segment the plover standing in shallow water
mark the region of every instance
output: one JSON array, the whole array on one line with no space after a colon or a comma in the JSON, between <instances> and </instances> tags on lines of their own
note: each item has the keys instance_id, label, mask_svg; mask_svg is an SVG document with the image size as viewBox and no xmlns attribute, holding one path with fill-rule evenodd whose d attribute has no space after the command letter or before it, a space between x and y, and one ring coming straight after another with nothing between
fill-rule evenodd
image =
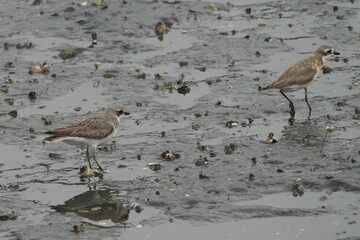
<instances>
[{"instance_id":1,"label":"plover standing in shallow water","mask_svg":"<svg viewBox=\"0 0 360 240\"><path fill-rule=\"evenodd\" d=\"M295 111L293 102L286 96L284 92L289 92L296 91L301 89L305 89L305 100L308 106L309 110L309 118L312 110L308 101L307 92L307 86L313 82L316 79L324 65L325 59L333 55L341 55L335 51L333 47L326 45L322 45L310 56L307 58L297 62L292 65L276 80L267 86L263 88L259 86L259 91L276 88L280 89L280 93L289 101L290 105L290 114L293 119L295 115Z\"/></svg>"},{"instance_id":2,"label":"plover standing in shallow water","mask_svg":"<svg viewBox=\"0 0 360 240\"><path fill-rule=\"evenodd\" d=\"M101 171L104 171L96 159L95 152L98 145L105 143L115 136L118 130L120 122L120 118L124 115L128 115L130 114L124 111L123 107L115 105L107 107L106 111L102 114L94 115L89 116L82 119L69 126L48 131L47 134L52 134L52 136L46 137L42 140L45 142L57 142L62 141L69 144L74 145L83 146L87 147L86 153L90 168L92 168L90 160L91 160L89 149L93 151L92 156Z\"/></svg>"}]
</instances>

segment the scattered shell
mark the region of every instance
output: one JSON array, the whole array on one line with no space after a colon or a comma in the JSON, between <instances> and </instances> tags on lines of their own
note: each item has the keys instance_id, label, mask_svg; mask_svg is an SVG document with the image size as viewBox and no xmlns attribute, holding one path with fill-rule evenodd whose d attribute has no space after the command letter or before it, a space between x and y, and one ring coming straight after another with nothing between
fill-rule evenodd
<instances>
[{"instance_id":1,"label":"scattered shell","mask_svg":"<svg viewBox=\"0 0 360 240\"><path fill-rule=\"evenodd\" d=\"M14 101L14 99L12 98L5 98L4 101L10 105L13 105Z\"/></svg>"},{"instance_id":2,"label":"scattered shell","mask_svg":"<svg viewBox=\"0 0 360 240\"><path fill-rule=\"evenodd\" d=\"M331 61L338 62L340 61L340 57L338 56L336 56L332 58Z\"/></svg>"},{"instance_id":3,"label":"scattered shell","mask_svg":"<svg viewBox=\"0 0 360 240\"><path fill-rule=\"evenodd\" d=\"M75 8L71 7L67 7L69 8L65 8L64 11L65 12L74 12L75 10Z\"/></svg>"},{"instance_id":4,"label":"scattered shell","mask_svg":"<svg viewBox=\"0 0 360 240\"><path fill-rule=\"evenodd\" d=\"M4 78L4 83L11 84L13 84L17 82L14 80L9 76L5 77Z\"/></svg>"},{"instance_id":5,"label":"scattered shell","mask_svg":"<svg viewBox=\"0 0 360 240\"><path fill-rule=\"evenodd\" d=\"M14 118L16 118L18 114L17 110L13 110L9 112L8 111L8 115L9 115Z\"/></svg>"},{"instance_id":6,"label":"scattered shell","mask_svg":"<svg viewBox=\"0 0 360 240\"><path fill-rule=\"evenodd\" d=\"M207 68L204 66L200 66L202 67L195 67L195 69L201 71L201 72L205 72Z\"/></svg>"},{"instance_id":7,"label":"scattered shell","mask_svg":"<svg viewBox=\"0 0 360 240\"><path fill-rule=\"evenodd\" d=\"M111 73L104 73L102 76L105 78L111 78L115 77L115 75Z\"/></svg>"},{"instance_id":8,"label":"scattered shell","mask_svg":"<svg viewBox=\"0 0 360 240\"><path fill-rule=\"evenodd\" d=\"M330 132L334 131L336 127L334 126L326 126L325 129L326 131Z\"/></svg>"},{"instance_id":9,"label":"scattered shell","mask_svg":"<svg viewBox=\"0 0 360 240\"><path fill-rule=\"evenodd\" d=\"M90 3L92 6L102 6L103 4L103 0L91 0Z\"/></svg>"},{"instance_id":10,"label":"scattered shell","mask_svg":"<svg viewBox=\"0 0 360 240\"><path fill-rule=\"evenodd\" d=\"M129 209L134 209L135 211L135 212L139 213L143 211L143 208L140 204L136 203L132 203L130 204L129 205Z\"/></svg>"},{"instance_id":11,"label":"scattered shell","mask_svg":"<svg viewBox=\"0 0 360 240\"><path fill-rule=\"evenodd\" d=\"M355 108L355 114L353 115L353 119L356 120L360 120L360 109L359 108Z\"/></svg>"},{"instance_id":12,"label":"scattered shell","mask_svg":"<svg viewBox=\"0 0 360 240\"><path fill-rule=\"evenodd\" d=\"M199 179L209 179L210 177L203 173L199 173Z\"/></svg>"},{"instance_id":13,"label":"scattered shell","mask_svg":"<svg viewBox=\"0 0 360 240\"><path fill-rule=\"evenodd\" d=\"M302 196L304 193L305 189L303 185L297 184L292 188L292 193L294 197Z\"/></svg>"},{"instance_id":14,"label":"scattered shell","mask_svg":"<svg viewBox=\"0 0 360 240\"><path fill-rule=\"evenodd\" d=\"M355 86L359 86L360 84L360 82L358 80L354 80L353 82L352 80L352 85Z\"/></svg>"},{"instance_id":15,"label":"scattered shell","mask_svg":"<svg viewBox=\"0 0 360 240\"><path fill-rule=\"evenodd\" d=\"M200 142L197 142L197 149L199 149L201 151L208 151L209 149L209 147L205 145L201 145Z\"/></svg>"},{"instance_id":16,"label":"scattered shell","mask_svg":"<svg viewBox=\"0 0 360 240\"><path fill-rule=\"evenodd\" d=\"M102 66L103 64L100 62L95 62L95 68L96 70Z\"/></svg>"},{"instance_id":17,"label":"scattered shell","mask_svg":"<svg viewBox=\"0 0 360 240\"><path fill-rule=\"evenodd\" d=\"M225 125L226 127L230 128L235 127L239 125L239 122L230 120L231 121L226 122Z\"/></svg>"},{"instance_id":18,"label":"scattered shell","mask_svg":"<svg viewBox=\"0 0 360 240\"><path fill-rule=\"evenodd\" d=\"M92 32L91 34L92 40L92 45L96 45L97 43L97 33L96 32Z\"/></svg>"},{"instance_id":19,"label":"scattered shell","mask_svg":"<svg viewBox=\"0 0 360 240\"><path fill-rule=\"evenodd\" d=\"M146 79L146 75L143 71L142 73L140 73L134 77L136 77L136 79Z\"/></svg>"},{"instance_id":20,"label":"scattered shell","mask_svg":"<svg viewBox=\"0 0 360 240\"><path fill-rule=\"evenodd\" d=\"M165 89L172 90L173 88L173 83L171 82L165 82L163 84L157 85L156 84L156 89Z\"/></svg>"},{"instance_id":21,"label":"scattered shell","mask_svg":"<svg viewBox=\"0 0 360 240\"><path fill-rule=\"evenodd\" d=\"M157 73L154 75L154 76L156 80L165 80L166 78L166 77Z\"/></svg>"},{"instance_id":22,"label":"scattered shell","mask_svg":"<svg viewBox=\"0 0 360 240\"><path fill-rule=\"evenodd\" d=\"M166 27L171 28L173 25L174 23L171 19L165 18L160 19L162 20ZM178 21L179 20L175 19L176 20Z\"/></svg>"},{"instance_id":23,"label":"scattered shell","mask_svg":"<svg viewBox=\"0 0 360 240\"><path fill-rule=\"evenodd\" d=\"M58 153L49 153L48 155L50 159L57 159L55 160L60 159L62 158L62 155Z\"/></svg>"},{"instance_id":24,"label":"scattered shell","mask_svg":"<svg viewBox=\"0 0 360 240\"><path fill-rule=\"evenodd\" d=\"M76 107L72 110L77 111L79 112L81 109L81 107Z\"/></svg>"},{"instance_id":25,"label":"scattered shell","mask_svg":"<svg viewBox=\"0 0 360 240\"><path fill-rule=\"evenodd\" d=\"M13 62L6 62L4 65L4 67L9 68L13 68L14 66Z\"/></svg>"},{"instance_id":26,"label":"scattered shell","mask_svg":"<svg viewBox=\"0 0 360 240\"><path fill-rule=\"evenodd\" d=\"M22 43L17 43L16 46L17 49L29 48L33 48L35 45L31 42L26 42Z\"/></svg>"},{"instance_id":27,"label":"scattered shell","mask_svg":"<svg viewBox=\"0 0 360 240\"><path fill-rule=\"evenodd\" d=\"M93 178L91 177L97 177L101 178L103 175L102 173L96 170L94 170L85 166L81 165L83 166L80 166L80 174L81 174L80 178L81 180Z\"/></svg>"},{"instance_id":28,"label":"scattered shell","mask_svg":"<svg viewBox=\"0 0 360 240\"><path fill-rule=\"evenodd\" d=\"M162 158L164 158L166 160L174 160L180 158L180 154L170 151L166 151L161 154Z\"/></svg>"},{"instance_id":29,"label":"scattered shell","mask_svg":"<svg viewBox=\"0 0 360 240\"><path fill-rule=\"evenodd\" d=\"M13 211L5 211L7 212L3 212L0 216L0 221L15 220L17 219L17 217L14 213Z\"/></svg>"},{"instance_id":30,"label":"scattered shell","mask_svg":"<svg viewBox=\"0 0 360 240\"><path fill-rule=\"evenodd\" d=\"M241 123L242 128L243 127L247 127L252 125L253 121L253 119L251 118L247 118L249 119Z\"/></svg>"},{"instance_id":31,"label":"scattered shell","mask_svg":"<svg viewBox=\"0 0 360 240\"><path fill-rule=\"evenodd\" d=\"M207 7L207 9L212 10L216 10L217 8L215 4L208 4Z\"/></svg>"},{"instance_id":32,"label":"scattered shell","mask_svg":"<svg viewBox=\"0 0 360 240\"><path fill-rule=\"evenodd\" d=\"M274 135L271 131L271 133L269 133L268 138L265 140L260 141L263 143L275 143L279 141L275 138L274 139Z\"/></svg>"},{"instance_id":33,"label":"scattered shell","mask_svg":"<svg viewBox=\"0 0 360 240\"><path fill-rule=\"evenodd\" d=\"M161 165L158 163L149 163L147 166L153 171L157 171L161 170Z\"/></svg>"},{"instance_id":34,"label":"scattered shell","mask_svg":"<svg viewBox=\"0 0 360 240\"><path fill-rule=\"evenodd\" d=\"M339 20L343 20L344 18L344 16L343 15L340 15L336 16L336 19Z\"/></svg>"},{"instance_id":35,"label":"scattered shell","mask_svg":"<svg viewBox=\"0 0 360 240\"><path fill-rule=\"evenodd\" d=\"M324 66L323 67L322 71L324 75L325 74L327 74L333 71L332 70L330 67Z\"/></svg>"},{"instance_id":36,"label":"scattered shell","mask_svg":"<svg viewBox=\"0 0 360 240\"><path fill-rule=\"evenodd\" d=\"M195 163L196 166L205 166L209 164L209 160L205 157L198 159Z\"/></svg>"},{"instance_id":37,"label":"scattered shell","mask_svg":"<svg viewBox=\"0 0 360 240\"><path fill-rule=\"evenodd\" d=\"M37 93L34 91L30 91L28 94L28 98L32 100L35 100L37 97Z\"/></svg>"},{"instance_id":38,"label":"scattered shell","mask_svg":"<svg viewBox=\"0 0 360 240\"><path fill-rule=\"evenodd\" d=\"M180 61L179 63L180 67L183 67L188 65L188 62L186 61Z\"/></svg>"},{"instance_id":39,"label":"scattered shell","mask_svg":"<svg viewBox=\"0 0 360 240\"><path fill-rule=\"evenodd\" d=\"M189 89L191 88L185 85L183 86L178 88L177 91L179 93L185 95L189 93L191 89Z\"/></svg>"},{"instance_id":40,"label":"scattered shell","mask_svg":"<svg viewBox=\"0 0 360 240\"><path fill-rule=\"evenodd\" d=\"M39 5L43 3L43 1L41 0L34 0L32 4L32 5L36 6L34 5Z\"/></svg>"},{"instance_id":41,"label":"scattered shell","mask_svg":"<svg viewBox=\"0 0 360 240\"><path fill-rule=\"evenodd\" d=\"M44 117L40 118L43 120L44 125L52 125L52 121L47 119Z\"/></svg>"},{"instance_id":42,"label":"scattered shell","mask_svg":"<svg viewBox=\"0 0 360 240\"><path fill-rule=\"evenodd\" d=\"M254 181L255 179L255 175L251 173L249 175L249 179L248 177L249 181Z\"/></svg>"},{"instance_id":43,"label":"scattered shell","mask_svg":"<svg viewBox=\"0 0 360 240\"><path fill-rule=\"evenodd\" d=\"M0 87L0 91L4 93L8 93L9 89L9 87L5 85Z\"/></svg>"},{"instance_id":44,"label":"scattered shell","mask_svg":"<svg viewBox=\"0 0 360 240\"><path fill-rule=\"evenodd\" d=\"M83 224L79 224L81 225L73 225L73 231L76 233L83 232L85 229L85 225Z\"/></svg>"},{"instance_id":45,"label":"scattered shell","mask_svg":"<svg viewBox=\"0 0 360 240\"><path fill-rule=\"evenodd\" d=\"M78 53L78 51L74 49L64 49L60 51L59 56L61 58L64 60L69 59L75 57Z\"/></svg>"},{"instance_id":46,"label":"scattered shell","mask_svg":"<svg viewBox=\"0 0 360 240\"><path fill-rule=\"evenodd\" d=\"M44 74L49 72L49 67L47 63L45 62L43 63L37 62L35 66L31 68L29 72L30 74L35 73L44 73Z\"/></svg>"},{"instance_id":47,"label":"scattered shell","mask_svg":"<svg viewBox=\"0 0 360 240\"><path fill-rule=\"evenodd\" d=\"M165 26L162 22L158 22L155 27L155 34L159 36L163 35L165 32Z\"/></svg>"},{"instance_id":48,"label":"scattered shell","mask_svg":"<svg viewBox=\"0 0 360 240\"><path fill-rule=\"evenodd\" d=\"M233 144L231 144L226 146L225 145L224 150L225 154L232 154L233 153L235 149L235 145Z\"/></svg>"},{"instance_id":49,"label":"scattered shell","mask_svg":"<svg viewBox=\"0 0 360 240\"><path fill-rule=\"evenodd\" d=\"M22 100L18 99L14 101L13 106L23 106L24 104Z\"/></svg>"},{"instance_id":50,"label":"scattered shell","mask_svg":"<svg viewBox=\"0 0 360 240\"><path fill-rule=\"evenodd\" d=\"M292 132L290 135L293 137L295 137L299 135L300 134L296 131Z\"/></svg>"}]
</instances>

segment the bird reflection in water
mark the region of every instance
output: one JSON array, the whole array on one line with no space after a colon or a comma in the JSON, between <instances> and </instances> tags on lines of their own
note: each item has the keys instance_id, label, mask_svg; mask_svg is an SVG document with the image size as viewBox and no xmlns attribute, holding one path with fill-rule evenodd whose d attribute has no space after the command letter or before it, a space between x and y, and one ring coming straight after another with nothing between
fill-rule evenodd
<instances>
[{"instance_id":1,"label":"bird reflection in water","mask_svg":"<svg viewBox=\"0 0 360 240\"><path fill-rule=\"evenodd\" d=\"M51 208L57 211L62 213L69 212L74 212L81 216L89 219L94 221L98 221L110 219L113 223L120 223L124 222L128 220L131 206L124 207L121 201L115 197L110 194L110 190L98 190L94 191L88 191L81 194L77 195L72 198L68 200L62 205L52 206Z\"/></svg>"}]
</instances>

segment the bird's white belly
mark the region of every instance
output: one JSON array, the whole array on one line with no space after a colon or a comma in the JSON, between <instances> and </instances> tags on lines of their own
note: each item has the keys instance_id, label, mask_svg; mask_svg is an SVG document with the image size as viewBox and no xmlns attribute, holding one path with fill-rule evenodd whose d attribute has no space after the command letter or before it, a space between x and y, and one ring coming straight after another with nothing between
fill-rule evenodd
<instances>
[{"instance_id":1,"label":"bird's white belly","mask_svg":"<svg viewBox=\"0 0 360 240\"><path fill-rule=\"evenodd\" d=\"M104 139L94 139L78 137L67 137L62 140L63 141L68 144L73 145L84 146L88 147L92 147L96 148L99 145L103 144L107 142L111 139L116 135L118 129L115 129L115 131Z\"/></svg>"},{"instance_id":2,"label":"bird's white belly","mask_svg":"<svg viewBox=\"0 0 360 240\"><path fill-rule=\"evenodd\" d=\"M305 84L307 85L295 85L283 87L280 89L284 92L292 92L300 90L305 88L310 84Z\"/></svg>"}]
</instances>

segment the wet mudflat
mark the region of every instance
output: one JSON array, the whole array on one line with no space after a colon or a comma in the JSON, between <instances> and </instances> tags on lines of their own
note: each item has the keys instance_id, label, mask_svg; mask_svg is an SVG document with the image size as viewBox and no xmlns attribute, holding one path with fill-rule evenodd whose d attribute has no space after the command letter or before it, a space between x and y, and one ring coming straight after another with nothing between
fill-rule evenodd
<instances>
[{"instance_id":1,"label":"wet mudflat","mask_svg":"<svg viewBox=\"0 0 360 240\"><path fill-rule=\"evenodd\" d=\"M356 239L360 237L359 224L360 190L359 173L360 151L359 36L360 4L355 1L303 1L297 2L264 0L252 1L216 1L212 2L186 1L107 1L99 6L83 1L11 1L1 4L1 74L0 151L1 239L8 239L240 239ZM104 107L114 103L122 105L132 114L123 118L119 132L114 141L99 149L97 156L107 171L102 179L80 180L79 167L86 163L84 150L61 143L44 145L41 140L47 130L69 124L90 113L101 113ZM307 119L308 110L301 91L291 94L296 110L296 120L289 123L288 103L277 90L258 92L257 87L271 82L290 64L309 55L321 44L333 45L342 55L325 63L331 69L308 88L313 113L311 119ZM38 62L49 69L43 73L29 71ZM159 21L165 26L164 32L157 35L154 30ZM264 143L271 131L277 141ZM72 54L58 56L63 49L70 49ZM92 32L97 34L97 44L92 46ZM166 151L178 154L174 159Z\"/></svg>"}]
</instances>

